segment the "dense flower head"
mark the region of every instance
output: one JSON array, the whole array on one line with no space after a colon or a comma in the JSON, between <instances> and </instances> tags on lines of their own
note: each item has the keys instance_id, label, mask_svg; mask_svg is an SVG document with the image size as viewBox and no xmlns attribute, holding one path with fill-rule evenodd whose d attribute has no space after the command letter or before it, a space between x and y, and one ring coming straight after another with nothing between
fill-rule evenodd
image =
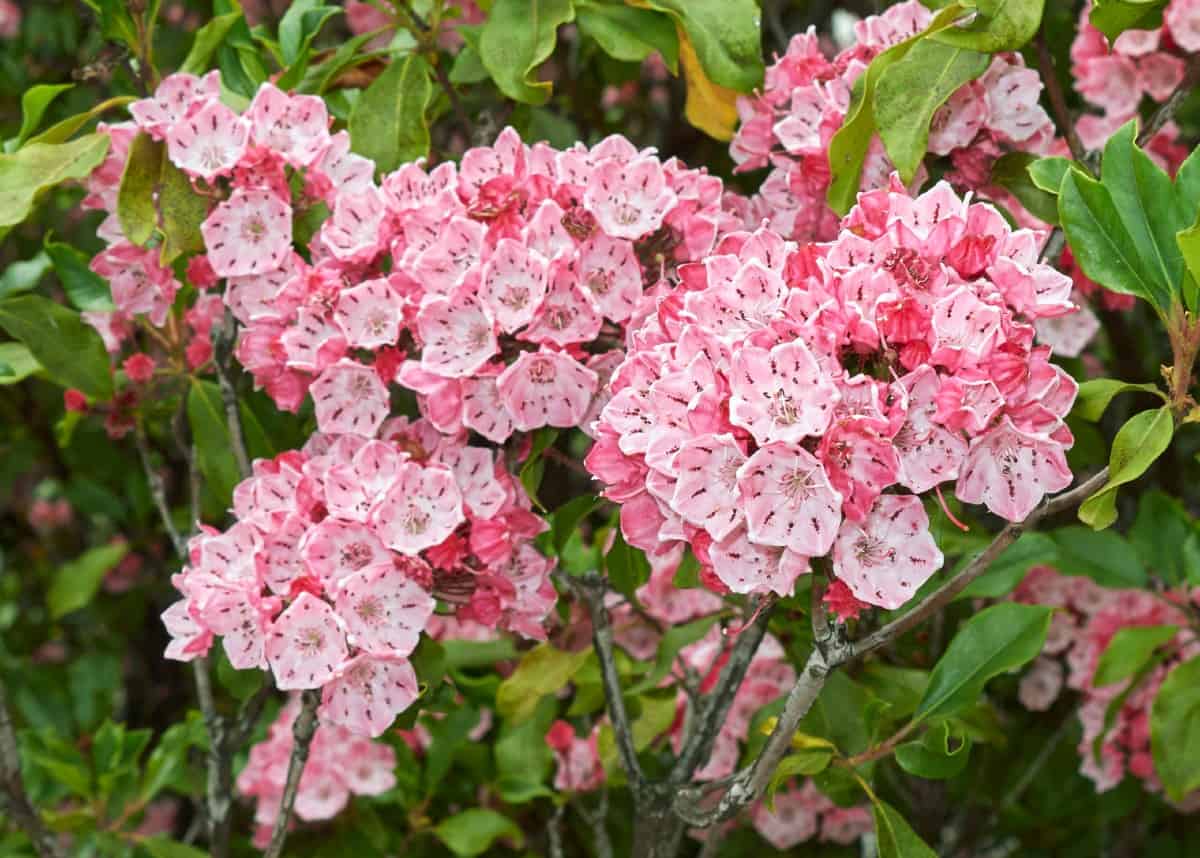
<instances>
[{"instance_id":1,"label":"dense flower head","mask_svg":"<svg viewBox=\"0 0 1200 858\"><path fill-rule=\"evenodd\" d=\"M544 640L543 622L554 602L550 563L530 542L546 525L530 512L528 498L490 451L438 433L424 422L396 418L383 426L380 438L317 435L301 450L254 462L254 474L235 488L232 508L237 522L223 532L207 527L189 543L188 565L173 581L184 597L163 614L172 637L167 656L186 661L206 652L218 635L235 669L270 669L280 690L322 688L321 719L362 735L377 736L417 697L417 683L409 660L439 601L462 618Z\"/></svg>"},{"instance_id":2,"label":"dense flower head","mask_svg":"<svg viewBox=\"0 0 1200 858\"><path fill-rule=\"evenodd\" d=\"M321 719L313 736L294 804L295 817L305 822L318 822L331 819L343 810L353 795L378 796L396 785L396 756L392 748L381 742L372 741L336 724ZM251 747L248 761L238 776L236 784L239 794L256 799L254 844L260 848L267 846L280 808L294 742L293 724L300 710L298 698L292 697L269 728L265 739Z\"/></svg>"},{"instance_id":3,"label":"dense flower head","mask_svg":"<svg viewBox=\"0 0 1200 858\"><path fill-rule=\"evenodd\" d=\"M1080 12L1079 26L1070 50L1071 68L1075 89L1087 103L1101 112L1081 115L1075 124L1085 148L1099 150L1109 136L1136 115L1144 99L1161 104L1184 82L1189 57L1200 50L1200 5L1193 0L1171 0L1163 12L1161 27L1149 30L1127 29L1112 42L1088 21L1093 4L1089 1ZM1148 154L1172 174L1188 154L1188 149L1179 143L1180 131L1173 122L1168 122L1145 147Z\"/></svg>"},{"instance_id":4,"label":"dense flower head","mask_svg":"<svg viewBox=\"0 0 1200 858\"><path fill-rule=\"evenodd\" d=\"M933 14L917 0L907 0L855 24L856 43L829 60L823 52L815 30L793 36L786 52L768 68L762 91L738 99L739 127L730 148L740 171L768 167L772 170L743 213L753 225L765 217L784 236L801 240L830 240L838 232L838 218L825 202L831 176L828 151L830 141L843 124L850 106L852 87L877 54L927 28ZM953 168L949 177L959 186L985 192L993 199L1016 206L1015 199L990 183L991 164L1007 150L1048 154L1055 145L1052 121L1038 103L1042 88L1037 72L1026 68L1018 54L998 54L981 77L960 87L935 114L930 127L929 152L950 158ZM885 186L892 168L880 138L872 138L859 184L863 191Z\"/></svg>"},{"instance_id":5,"label":"dense flower head","mask_svg":"<svg viewBox=\"0 0 1200 858\"><path fill-rule=\"evenodd\" d=\"M680 268L681 285L629 332L627 356L611 377L611 397L593 428L597 441L585 462L611 499L623 505L621 522L626 541L654 554L683 540L732 592L789 594L812 558L831 555L833 572L859 601L890 609L898 608L942 565L920 495L953 482L956 496L1014 522L1023 519L1046 494L1064 488L1072 479L1064 456L1073 439L1064 422L1077 390L1073 379L1049 362L1049 348L1035 344L1034 321L1070 311L1071 279L1037 261L1043 234L1011 228L994 208L961 199L943 182L914 199L894 179L890 188L862 194L834 242L798 247L769 229L727 234L704 262Z\"/></svg>"},{"instance_id":6,"label":"dense flower head","mask_svg":"<svg viewBox=\"0 0 1200 858\"><path fill-rule=\"evenodd\" d=\"M1150 747L1149 719L1151 706L1164 680L1176 666L1200 654L1200 642L1188 622L1187 601L1197 595L1186 587L1157 594L1142 590L1104 588L1085 577L1068 577L1049 567L1034 567L1012 595L1016 601L1057 607L1043 652L1022 679L1019 691L1020 702L1033 712L1047 710L1066 687L1082 695L1078 713L1084 731L1078 749L1081 760L1080 770L1102 792L1116 787L1127 774L1140 779L1153 791L1161 790ZM1096 685L1095 676L1102 655L1118 632L1128 627L1177 625L1176 635L1165 644L1165 654L1144 677L1135 677L1129 694L1125 694L1129 681Z\"/></svg>"}]
</instances>

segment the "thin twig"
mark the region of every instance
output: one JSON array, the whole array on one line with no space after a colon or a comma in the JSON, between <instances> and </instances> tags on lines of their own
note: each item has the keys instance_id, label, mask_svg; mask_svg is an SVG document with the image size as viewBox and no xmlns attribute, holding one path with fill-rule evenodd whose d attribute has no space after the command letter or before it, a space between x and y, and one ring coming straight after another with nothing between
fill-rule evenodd
<instances>
[{"instance_id":1,"label":"thin twig","mask_svg":"<svg viewBox=\"0 0 1200 858\"><path fill-rule=\"evenodd\" d=\"M230 360L237 336L237 323L231 312L226 308L224 320L213 332L213 362L216 372L225 410L231 445L241 478L245 479L252 474L251 464L245 441L236 389L229 374Z\"/></svg>"},{"instance_id":2,"label":"thin twig","mask_svg":"<svg viewBox=\"0 0 1200 858\"><path fill-rule=\"evenodd\" d=\"M8 704L6 685L0 677L0 772L4 813L26 834L37 854L43 858L61 858L65 854L55 836L45 825L39 813L30 801L24 787L17 741Z\"/></svg>"},{"instance_id":3,"label":"thin twig","mask_svg":"<svg viewBox=\"0 0 1200 858\"><path fill-rule=\"evenodd\" d=\"M153 501L159 513L160 518L176 552L182 559L187 557L186 541L174 524L166 497L166 490L160 473L153 467L143 427L138 423L135 428L134 437L135 444L149 487Z\"/></svg>"},{"instance_id":4,"label":"thin twig","mask_svg":"<svg viewBox=\"0 0 1200 858\"><path fill-rule=\"evenodd\" d=\"M723 726L737 691L740 687L752 660L765 636L774 607L774 600L759 604L753 623L741 630L713 690L702 698L696 720L696 724L673 767L668 780L675 783L684 783L690 780L693 772L710 754L717 735Z\"/></svg>"},{"instance_id":5,"label":"thin twig","mask_svg":"<svg viewBox=\"0 0 1200 858\"><path fill-rule=\"evenodd\" d=\"M271 683L268 679L260 687L243 705L239 713L237 721L229 731L228 747L233 751L237 750L246 742L253 731L264 708L274 689Z\"/></svg>"},{"instance_id":6,"label":"thin twig","mask_svg":"<svg viewBox=\"0 0 1200 858\"><path fill-rule=\"evenodd\" d=\"M189 477L190 530L196 528L201 516L202 475L196 465L196 447L192 440L186 412L187 397L183 396L172 422L176 444L186 463Z\"/></svg>"},{"instance_id":7,"label":"thin twig","mask_svg":"<svg viewBox=\"0 0 1200 858\"><path fill-rule=\"evenodd\" d=\"M678 790L674 804L675 812L684 821L697 827L707 827L731 817L760 796L789 747L792 736L818 696L829 673L842 665L882 646L910 630L947 604L972 581L984 573L998 555L1024 532L1043 519L1078 505L1107 482L1108 472L1107 467L1075 488L1043 502L1024 521L1008 525L961 571L905 615L856 642L847 641L836 626L825 641L818 640L790 693L773 731L756 759L737 773L712 804L713 785Z\"/></svg>"},{"instance_id":8,"label":"thin twig","mask_svg":"<svg viewBox=\"0 0 1200 858\"><path fill-rule=\"evenodd\" d=\"M588 808L581 796L572 804L592 830L592 844L595 850L596 858L613 858L613 848L606 824L609 805L607 787L600 787L600 798L596 808Z\"/></svg>"},{"instance_id":9,"label":"thin twig","mask_svg":"<svg viewBox=\"0 0 1200 858\"><path fill-rule=\"evenodd\" d=\"M565 858L562 839L562 826L565 809L565 804L559 804L555 807L550 819L547 824L547 831L549 858Z\"/></svg>"},{"instance_id":10,"label":"thin twig","mask_svg":"<svg viewBox=\"0 0 1200 858\"><path fill-rule=\"evenodd\" d=\"M1137 138L1137 145L1144 148L1162 128L1172 120L1180 107L1191 93L1197 82L1197 78L1200 74L1200 61L1193 59L1179 85L1166 101L1161 104L1151 116Z\"/></svg>"},{"instance_id":11,"label":"thin twig","mask_svg":"<svg viewBox=\"0 0 1200 858\"><path fill-rule=\"evenodd\" d=\"M625 705L615 660L613 631L607 609L604 604L604 596L607 588L604 579L597 573L593 572L583 576L558 575L557 579L579 599L583 602L589 613L593 629L593 642L601 670L601 676L609 714L622 764L625 770L634 796L638 797L645 781L637 756L631 725Z\"/></svg>"},{"instance_id":12,"label":"thin twig","mask_svg":"<svg viewBox=\"0 0 1200 858\"><path fill-rule=\"evenodd\" d=\"M301 696L301 709L293 725L293 745L280 806L274 825L270 842L264 853L264 858L278 858L282 853L302 773L307 760L310 746L317 727L316 712L321 699L319 690L305 690Z\"/></svg>"},{"instance_id":13,"label":"thin twig","mask_svg":"<svg viewBox=\"0 0 1200 858\"><path fill-rule=\"evenodd\" d=\"M1087 154L1077 134L1055 67L1054 61L1045 39L1044 31L1039 32L1035 40L1039 69L1055 120L1066 141L1073 158L1076 162L1084 162Z\"/></svg>"}]
</instances>

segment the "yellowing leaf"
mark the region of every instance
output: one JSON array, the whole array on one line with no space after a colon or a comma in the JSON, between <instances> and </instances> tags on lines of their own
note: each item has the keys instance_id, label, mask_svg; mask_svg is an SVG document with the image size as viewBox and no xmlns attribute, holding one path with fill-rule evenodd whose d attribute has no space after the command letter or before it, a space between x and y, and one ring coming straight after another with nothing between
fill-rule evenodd
<instances>
[{"instance_id":1,"label":"yellowing leaf","mask_svg":"<svg viewBox=\"0 0 1200 858\"><path fill-rule=\"evenodd\" d=\"M737 122L736 103L738 92L716 84L707 77L693 46L685 31L679 28L680 61L687 85L685 115L690 123L715 139L726 141L731 139Z\"/></svg>"}]
</instances>

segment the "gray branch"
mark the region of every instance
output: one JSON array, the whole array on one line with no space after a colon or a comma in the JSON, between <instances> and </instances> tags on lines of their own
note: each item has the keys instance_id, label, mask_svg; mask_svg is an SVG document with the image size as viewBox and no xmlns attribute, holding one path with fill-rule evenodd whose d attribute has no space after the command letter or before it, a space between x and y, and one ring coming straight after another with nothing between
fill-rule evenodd
<instances>
[{"instance_id":1,"label":"gray branch","mask_svg":"<svg viewBox=\"0 0 1200 858\"><path fill-rule=\"evenodd\" d=\"M293 745L279 811L275 821L270 842L264 853L264 858L278 858L282 853L302 773L307 760L310 746L317 727L317 709L321 699L319 690L307 690L301 694L301 709L293 725Z\"/></svg>"}]
</instances>

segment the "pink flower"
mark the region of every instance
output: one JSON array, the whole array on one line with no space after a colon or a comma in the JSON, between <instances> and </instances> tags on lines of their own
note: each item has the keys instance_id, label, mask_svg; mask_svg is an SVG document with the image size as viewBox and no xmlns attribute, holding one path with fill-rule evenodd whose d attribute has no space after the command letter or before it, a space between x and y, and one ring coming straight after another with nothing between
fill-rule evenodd
<instances>
[{"instance_id":1,"label":"pink flower","mask_svg":"<svg viewBox=\"0 0 1200 858\"><path fill-rule=\"evenodd\" d=\"M193 113L173 123L166 136L169 158L178 167L191 175L210 181L231 171L246 151L249 137L249 123L213 97Z\"/></svg>"},{"instance_id":2,"label":"pink flower","mask_svg":"<svg viewBox=\"0 0 1200 858\"><path fill-rule=\"evenodd\" d=\"M581 365L567 354L544 349L538 352L525 352L497 378L497 388L502 403L511 416L516 429L527 431L544 426L567 427L577 425L586 412L598 385L598 378L595 372Z\"/></svg>"},{"instance_id":3,"label":"pink flower","mask_svg":"<svg viewBox=\"0 0 1200 858\"><path fill-rule=\"evenodd\" d=\"M220 74L214 71L201 78L185 73L172 74L162 80L158 87L150 97L136 101L129 106L129 112L140 128L158 140L164 139L175 125L211 102L217 100L220 94Z\"/></svg>"},{"instance_id":4,"label":"pink flower","mask_svg":"<svg viewBox=\"0 0 1200 858\"><path fill-rule=\"evenodd\" d=\"M1065 455L1066 445L1047 435L1025 432L1017 428L1007 416L1000 424L972 441L955 491L959 499L969 503L983 503L994 513L1010 521L1021 521L1032 511L1045 495L1066 488L1072 479Z\"/></svg>"},{"instance_id":5,"label":"pink flower","mask_svg":"<svg viewBox=\"0 0 1200 858\"><path fill-rule=\"evenodd\" d=\"M445 540L464 519L461 494L449 469L436 466L424 467L411 463L403 463L400 468L394 485L372 512L372 524L387 546L403 554L414 555Z\"/></svg>"},{"instance_id":6,"label":"pink flower","mask_svg":"<svg viewBox=\"0 0 1200 858\"><path fill-rule=\"evenodd\" d=\"M258 144L278 152L295 168L310 166L323 152L329 141L329 119L325 103L319 96L288 95L270 83L263 83L245 114L250 123L252 139Z\"/></svg>"},{"instance_id":7,"label":"pink flower","mask_svg":"<svg viewBox=\"0 0 1200 858\"><path fill-rule=\"evenodd\" d=\"M769 444L759 449L738 471L738 482L745 507L749 537L759 543L783 547L803 556L820 556L826 554L833 545L841 520L842 495L834 489L820 461L803 448L782 444Z\"/></svg>"},{"instance_id":8,"label":"pink flower","mask_svg":"<svg viewBox=\"0 0 1200 858\"><path fill-rule=\"evenodd\" d=\"M928 578L942 566L943 558L930 533L927 516L919 500L914 496L884 495L877 500L864 520L860 522L845 521L839 533L833 551L834 573L847 584L855 598L892 611L904 604Z\"/></svg>"},{"instance_id":9,"label":"pink flower","mask_svg":"<svg viewBox=\"0 0 1200 858\"><path fill-rule=\"evenodd\" d=\"M311 390L314 402L318 427L322 432L354 434L370 437L374 435L387 417L389 405L386 388L372 369L345 358L326 368L313 383Z\"/></svg>"},{"instance_id":10,"label":"pink flower","mask_svg":"<svg viewBox=\"0 0 1200 858\"><path fill-rule=\"evenodd\" d=\"M340 725L355 734L376 738L384 733L399 713L407 709L419 695L417 678L409 662L388 660L361 654L339 666L335 678L324 686L318 717L324 722Z\"/></svg>"},{"instance_id":11,"label":"pink flower","mask_svg":"<svg viewBox=\"0 0 1200 858\"><path fill-rule=\"evenodd\" d=\"M424 304L417 317L417 328L424 345L421 363L423 368L439 375L454 378L468 376L476 372L497 353L498 348L494 330L495 323L479 300L465 291L460 291L450 298L435 298Z\"/></svg>"},{"instance_id":12,"label":"pink flower","mask_svg":"<svg viewBox=\"0 0 1200 858\"><path fill-rule=\"evenodd\" d=\"M815 359L803 342L795 341L778 345L771 349L746 347L735 355L731 372L730 420L736 425L746 428L761 445L776 441L799 442L808 436L821 434L828 425L838 396L837 390L821 371Z\"/></svg>"},{"instance_id":13,"label":"pink flower","mask_svg":"<svg viewBox=\"0 0 1200 858\"><path fill-rule=\"evenodd\" d=\"M289 205L268 191L237 189L207 217L201 228L212 269L219 275L225 277L263 273L275 270L282 265L291 249L292 239L292 212Z\"/></svg>"},{"instance_id":14,"label":"pink flower","mask_svg":"<svg viewBox=\"0 0 1200 858\"><path fill-rule=\"evenodd\" d=\"M339 581L336 608L353 644L362 650L375 656L400 658L408 656L416 646L420 634L433 612L434 601L424 589L404 576L401 571L390 565L367 568Z\"/></svg>"},{"instance_id":15,"label":"pink flower","mask_svg":"<svg viewBox=\"0 0 1200 858\"><path fill-rule=\"evenodd\" d=\"M308 593L303 593L273 622L266 644L266 654L279 690L318 688L334 678L337 667L347 658L348 650L344 631L332 607Z\"/></svg>"},{"instance_id":16,"label":"pink flower","mask_svg":"<svg viewBox=\"0 0 1200 858\"><path fill-rule=\"evenodd\" d=\"M403 306L403 301L390 286L386 278L376 278L340 292L334 318L345 337L348 345L354 348L374 349L395 343L399 336Z\"/></svg>"}]
</instances>

